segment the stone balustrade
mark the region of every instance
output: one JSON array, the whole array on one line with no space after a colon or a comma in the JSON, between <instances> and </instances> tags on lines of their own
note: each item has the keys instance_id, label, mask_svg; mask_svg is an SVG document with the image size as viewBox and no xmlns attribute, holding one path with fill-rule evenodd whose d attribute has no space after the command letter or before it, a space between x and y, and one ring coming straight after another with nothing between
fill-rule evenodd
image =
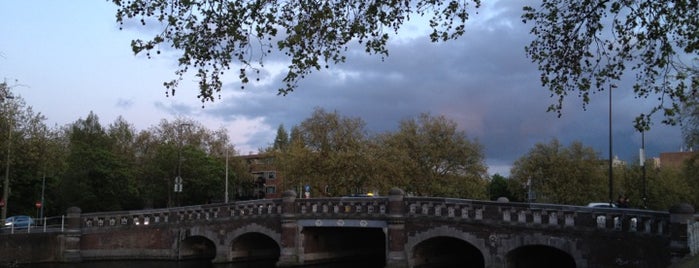
<instances>
[{"instance_id":1,"label":"stone balustrade","mask_svg":"<svg viewBox=\"0 0 699 268\"><path fill-rule=\"evenodd\" d=\"M567 228L571 229L632 232L653 235L668 235L669 212L628 209L598 208L547 204L510 203L476 200L445 198L407 197L403 201L406 218L428 217L440 220L474 222L515 226L520 225L530 228ZM81 216L82 228L96 228L119 227L205 221L209 221L221 218L237 218L279 216L283 213L281 198L260 200L242 201L225 204L215 204L174 208L111 212L87 213ZM388 197L365 198L361 197L343 197L341 198L325 198L295 199L292 214L298 218L354 218L387 219Z\"/></svg>"},{"instance_id":2,"label":"stone balustrade","mask_svg":"<svg viewBox=\"0 0 699 268\"><path fill-rule=\"evenodd\" d=\"M90 213L81 214L81 225L83 229L97 228L138 226L155 225L164 224L190 222L211 221L216 219L233 217L234 218L277 215L281 214L281 200L276 200L264 199L266 200L243 201L225 204L216 204L171 208L128 211Z\"/></svg>"},{"instance_id":3,"label":"stone balustrade","mask_svg":"<svg viewBox=\"0 0 699 268\"><path fill-rule=\"evenodd\" d=\"M446 220L480 222L491 224L514 225L525 225L529 228L565 228L587 230L595 229L605 231L621 231L660 235L667 235L670 216L668 212L628 209L596 208L548 204L508 203L474 200L442 198L405 198L407 217L428 217Z\"/></svg>"},{"instance_id":4,"label":"stone balustrade","mask_svg":"<svg viewBox=\"0 0 699 268\"><path fill-rule=\"evenodd\" d=\"M327 198L305 199L299 199L295 201L294 213L301 218L325 217L364 218L386 217L388 200L389 199L380 197L374 198L350 197L344 197L342 198Z\"/></svg>"}]
</instances>

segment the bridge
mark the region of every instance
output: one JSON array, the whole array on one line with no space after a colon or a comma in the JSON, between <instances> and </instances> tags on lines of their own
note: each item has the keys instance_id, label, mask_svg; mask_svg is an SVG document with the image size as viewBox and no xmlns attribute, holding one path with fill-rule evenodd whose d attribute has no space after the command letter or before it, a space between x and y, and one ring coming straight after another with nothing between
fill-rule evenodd
<instances>
[{"instance_id":1,"label":"bridge","mask_svg":"<svg viewBox=\"0 0 699 268\"><path fill-rule=\"evenodd\" d=\"M297 199L295 192L285 192L283 198L160 209L115 212L81 213L79 208L68 208L64 229L56 232L31 232L11 235L3 233L0 245L0 262L78 262L99 260L177 260L208 259L215 263L265 261L280 267L290 267L357 259L372 260L387 267L437 267L467 264L472 267L667 267L695 251L690 249L694 239L689 236L694 219L694 209L690 206L678 206L668 212L539 204L405 196L401 189L391 189L389 196L369 198L325 198Z\"/></svg>"}]
</instances>

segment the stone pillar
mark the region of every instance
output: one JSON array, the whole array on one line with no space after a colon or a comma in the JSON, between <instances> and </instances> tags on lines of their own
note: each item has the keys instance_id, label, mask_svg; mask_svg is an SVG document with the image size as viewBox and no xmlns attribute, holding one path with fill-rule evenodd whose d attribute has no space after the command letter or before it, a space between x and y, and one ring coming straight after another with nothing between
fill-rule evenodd
<instances>
[{"instance_id":1,"label":"stone pillar","mask_svg":"<svg viewBox=\"0 0 699 268\"><path fill-rule=\"evenodd\" d=\"M61 261L64 262L81 262L82 260L80 250L81 226L81 209L77 207L71 207L66 210L65 228L63 236Z\"/></svg>"},{"instance_id":2,"label":"stone pillar","mask_svg":"<svg viewBox=\"0 0 699 268\"><path fill-rule=\"evenodd\" d=\"M281 223L281 250L279 260L277 263L277 267L291 267L301 265L302 263L300 256L304 252L300 252L298 242L298 231L297 216L295 212L295 205L296 191L290 190L283 193Z\"/></svg>"},{"instance_id":3,"label":"stone pillar","mask_svg":"<svg viewBox=\"0 0 699 268\"><path fill-rule=\"evenodd\" d=\"M398 188L392 188L389 192L388 216L389 216L388 224L387 239L388 249L386 263L386 267L408 267L407 257L405 250L406 239L405 222L405 216L404 191Z\"/></svg>"},{"instance_id":4,"label":"stone pillar","mask_svg":"<svg viewBox=\"0 0 699 268\"><path fill-rule=\"evenodd\" d=\"M694 208L688 204L679 204L670 208L670 227L669 225L670 238L671 262L675 263L686 255L690 253L690 250L688 242L688 225L694 223Z\"/></svg>"}]
</instances>

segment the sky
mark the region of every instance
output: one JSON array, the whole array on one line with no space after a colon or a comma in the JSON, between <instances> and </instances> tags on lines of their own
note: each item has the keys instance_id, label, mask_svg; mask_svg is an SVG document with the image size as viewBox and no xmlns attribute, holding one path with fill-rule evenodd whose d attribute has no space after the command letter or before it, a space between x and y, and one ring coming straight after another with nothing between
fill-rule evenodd
<instances>
[{"instance_id":1,"label":"sky","mask_svg":"<svg viewBox=\"0 0 699 268\"><path fill-rule=\"evenodd\" d=\"M130 44L134 38L148 38L153 31L128 24L121 31L115 19L116 6L109 1L66 0L46 1L0 1L0 77L14 86L13 93L22 97L33 110L46 116L48 126L61 126L72 123L94 112L105 127L121 116L138 130L144 130L157 125L161 120L192 119L213 130L225 128L239 154L250 154L273 143L278 125L283 124L287 130L310 117L315 108L363 119L370 134L397 130L400 121L426 113L442 115L458 124L458 128L483 146L489 174L509 175L512 164L539 143L548 143L555 138L566 146L575 140L596 150L604 160L609 157L609 92L591 95L591 104L584 110L581 100L574 95L565 100L562 117L545 109L556 101L539 82L540 73L525 55L524 48L533 38L529 33L530 26L521 22L522 5L537 5L538 1L484 1L477 14L472 12L463 37L443 43L430 43L423 20L412 20L389 42L389 56L383 60L379 56L366 54L361 50L349 49L347 62L313 73L300 83L298 89L286 96L277 95L283 69L287 64L273 57L266 61L263 79L242 89L234 71L226 76L221 98L202 107L196 82L191 76L182 81L175 95L167 97L162 83L175 78L177 51L168 50L150 59L132 52ZM612 123L613 155L629 162L638 161L641 136L633 127L634 116L648 111L652 100L634 98L631 88L622 86L612 95ZM646 157L657 157L661 152L681 151L682 141L680 128L662 125L659 118L654 118L655 123L645 135Z\"/></svg>"}]
</instances>

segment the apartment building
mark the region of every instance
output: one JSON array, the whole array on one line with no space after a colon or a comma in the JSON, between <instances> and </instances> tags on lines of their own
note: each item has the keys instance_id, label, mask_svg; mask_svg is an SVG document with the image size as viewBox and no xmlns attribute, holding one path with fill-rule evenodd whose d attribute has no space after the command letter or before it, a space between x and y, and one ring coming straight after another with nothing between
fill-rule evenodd
<instances>
[{"instance_id":1,"label":"apartment building","mask_svg":"<svg viewBox=\"0 0 699 268\"><path fill-rule=\"evenodd\" d=\"M254 190L253 196L256 198L281 198L282 192L284 191L283 186L283 178L275 167L273 154L251 154L249 155L241 156L247 163L249 167L249 173L253 176Z\"/></svg>"}]
</instances>

